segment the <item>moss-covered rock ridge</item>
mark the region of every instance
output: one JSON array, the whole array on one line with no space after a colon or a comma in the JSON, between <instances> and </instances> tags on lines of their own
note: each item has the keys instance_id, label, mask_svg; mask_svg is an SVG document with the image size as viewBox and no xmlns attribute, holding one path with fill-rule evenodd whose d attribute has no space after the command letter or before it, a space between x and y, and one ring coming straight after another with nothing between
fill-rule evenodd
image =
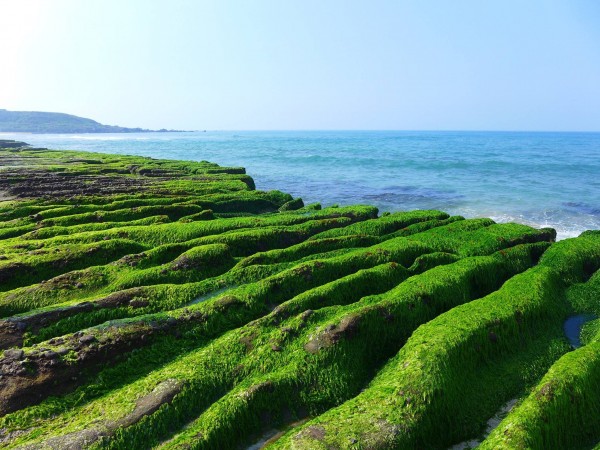
<instances>
[{"instance_id":1,"label":"moss-covered rock ridge","mask_svg":"<svg viewBox=\"0 0 600 450\"><path fill-rule=\"evenodd\" d=\"M384 213L369 205L323 208L278 191L259 191L244 169L203 162L162 160L133 156L27 148L16 144L0 150L0 447L10 449L430 449L467 448L475 443L486 449L595 448L600 442L600 231L589 231L576 238L555 242L556 231L484 219L467 219L432 210ZM580 347L574 349L564 335L564 322L575 315L585 315ZM509 402L513 407L493 430L486 430L486 423Z\"/></svg>"}]
</instances>

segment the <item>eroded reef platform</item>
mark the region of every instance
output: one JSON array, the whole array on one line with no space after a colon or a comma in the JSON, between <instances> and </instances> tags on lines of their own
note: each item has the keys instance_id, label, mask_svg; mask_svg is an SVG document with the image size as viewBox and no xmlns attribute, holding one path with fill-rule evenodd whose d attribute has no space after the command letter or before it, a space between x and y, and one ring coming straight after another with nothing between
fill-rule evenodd
<instances>
[{"instance_id":1,"label":"eroded reef platform","mask_svg":"<svg viewBox=\"0 0 600 450\"><path fill-rule=\"evenodd\" d=\"M0 150L0 420L1 448L236 449L264 441L267 448L320 449L446 448L477 436L483 448L593 448L600 440L600 321L592 320L583 327L581 348L571 348L563 333L563 321L576 314L600 316L600 231L589 231L574 239L555 242L554 230L449 215L440 211L413 211L379 215L376 208L366 205L321 208L277 191L259 192L243 168L221 167L213 163L160 160L141 157L27 148L19 144ZM488 419L515 397L518 403L490 435L481 436Z\"/></svg>"}]
</instances>

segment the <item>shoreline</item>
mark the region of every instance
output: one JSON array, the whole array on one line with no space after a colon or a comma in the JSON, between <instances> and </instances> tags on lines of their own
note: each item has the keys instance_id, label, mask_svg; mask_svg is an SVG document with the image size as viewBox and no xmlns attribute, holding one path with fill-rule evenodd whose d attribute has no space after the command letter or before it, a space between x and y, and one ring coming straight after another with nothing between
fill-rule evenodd
<instances>
[{"instance_id":1,"label":"shoreline","mask_svg":"<svg viewBox=\"0 0 600 450\"><path fill-rule=\"evenodd\" d=\"M553 135L478 133L342 132L208 132L171 135L146 134L118 135L20 136L21 140L31 139L33 146L130 154L162 158L217 161L224 165L243 165L257 181L259 188L281 190L309 201L319 202L323 205L371 204L384 211L423 209L437 209L469 217L494 217L501 221L525 222L539 227L550 226L558 230L560 238L575 236L587 229L600 229L600 207L596 201L597 182L594 174L600 172L600 159L596 158L597 138L591 135Z\"/></svg>"},{"instance_id":2,"label":"shoreline","mask_svg":"<svg viewBox=\"0 0 600 450\"><path fill-rule=\"evenodd\" d=\"M272 429L281 430L271 448L446 447L475 438L509 399L524 398L483 442L483 448L507 448L506 436L550 442L554 448L580 446L600 437L600 427L583 419L597 407L600 352L597 320L586 323L581 347L573 351L563 333L563 322L575 313L600 316L600 231L588 231L579 237L557 242L555 230L450 215L437 209L382 213L370 205L323 207L279 191L260 191L243 167L102 153L17 148L0 150L0 189L17 199L0 204L0 443L6 448L85 448L100 444L118 448L249 447ZM578 379L574 391L563 381Z\"/></svg>"}]
</instances>

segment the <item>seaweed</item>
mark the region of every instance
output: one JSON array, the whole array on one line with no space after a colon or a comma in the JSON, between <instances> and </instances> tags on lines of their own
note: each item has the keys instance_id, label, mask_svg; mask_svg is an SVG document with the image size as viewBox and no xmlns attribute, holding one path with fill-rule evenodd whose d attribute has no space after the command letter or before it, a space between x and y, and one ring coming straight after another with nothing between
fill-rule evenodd
<instances>
[{"instance_id":1,"label":"seaweed","mask_svg":"<svg viewBox=\"0 0 600 450\"><path fill-rule=\"evenodd\" d=\"M600 233L593 231L557 243L555 230L452 216L440 211L409 211L381 214L370 205L320 207L278 191L260 192L242 167L221 167L210 162L171 161L124 155L22 148L0 149L0 188L11 200L0 203L0 440L2 448L193 449L243 448L273 428L283 430L268 442L268 448L445 448L482 434L487 420L509 400L520 399L496 429L482 438L481 448L590 448L600 440L598 377L600 373L599 318L583 327L581 348L572 351L563 335L562 322L572 314L600 315Z\"/></svg>"}]
</instances>

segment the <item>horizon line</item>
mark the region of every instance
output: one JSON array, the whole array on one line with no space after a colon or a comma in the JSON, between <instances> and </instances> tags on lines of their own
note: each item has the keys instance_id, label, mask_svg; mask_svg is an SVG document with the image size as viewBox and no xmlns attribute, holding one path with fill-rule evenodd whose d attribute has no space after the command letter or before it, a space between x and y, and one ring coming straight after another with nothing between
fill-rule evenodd
<instances>
[{"instance_id":1,"label":"horizon line","mask_svg":"<svg viewBox=\"0 0 600 450\"><path fill-rule=\"evenodd\" d=\"M536 130L520 129L516 130L504 129L410 129L366 128L362 129L346 128L280 128L232 129L225 128L221 129L172 130L163 131L155 130L151 130L136 132L96 132L50 133L42 133L19 131L0 131L0 134L25 134L36 135L53 134L57 135L62 134L66 135L83 134L138 134L159 133L163 134L168 133L193 133L216 132L434 132L441 133L446 132L495 133L600 133L600 129L596 130ZM122 127L125 128L140 128L138 127Z\"/></svg>"},{"instance_id":2,"label":"horizon line","mask_svg":"<svg viewBox=\"0 0 600 450\"><path fill-rule=\"evenodd\" d=\"M305 131L309 132L318 131L352 131L363 132L378 131L401 132L499 132L516 133L520 132L529 133L600 133L600 129L596 130L535 130L521 129L517 130L503 129L416 129L411 129L365 128L338 128L307 128L289 129L285 128L277 129L227 129L208 129L184 131L182 132L216 132L223 131L227 132L244 131L259 131L263 132L274 131Z\"/></svg>"}]
</instances>

